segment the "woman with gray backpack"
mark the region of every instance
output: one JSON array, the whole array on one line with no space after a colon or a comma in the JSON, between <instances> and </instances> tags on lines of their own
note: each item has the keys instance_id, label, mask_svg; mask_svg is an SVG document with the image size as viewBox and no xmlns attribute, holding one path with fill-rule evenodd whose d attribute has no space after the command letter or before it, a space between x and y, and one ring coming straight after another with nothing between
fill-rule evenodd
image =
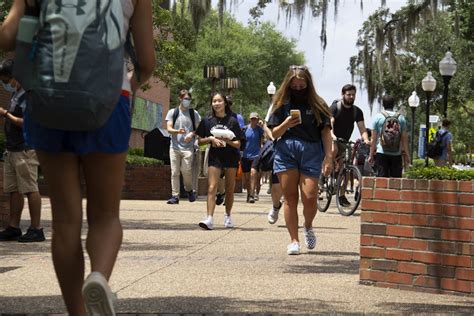
<instances>
[{"instance_id":1,"label":"woman with gray backpack","mask_svg":"<svg viewBox=\"0 0 474 316\"><path fill-rule=\"evenodd\" d=\"M71 315L115 315L112 293L108 285L122 240L122 228L119 217L119 210L126 157L131 129L130 95L149 79L154 69L155 55L153 44L152 12L151 1L144 0L100 1L83 1L73 11L69 5L56 1L15 0L0 30L0 50L12 50L16 44L17 77L27 92L27 111L25 115L25 133L27 143L36 150L49 189L53 220L52 252L53 262L67 311ZM81 172L84 177L87 190L87 213L88 227L86 245L91 264L91 273L84 281L85 263L81 239L82 216ZM135 49L126 51L137 61L134 72L127 72L124 48L132 37Z\"/></svg>"}]
</instances>

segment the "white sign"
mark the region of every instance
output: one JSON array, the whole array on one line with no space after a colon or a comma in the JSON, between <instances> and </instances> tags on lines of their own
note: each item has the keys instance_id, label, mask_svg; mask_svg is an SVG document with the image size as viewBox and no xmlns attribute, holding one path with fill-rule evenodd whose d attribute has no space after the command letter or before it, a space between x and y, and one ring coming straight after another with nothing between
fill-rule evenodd
<instances>
[{"instance_id":1,"label":"white sign","mask_svg":"<svg viewBox=\"0 0 474 316\"><path fill-rule=\"evenodd\" d=\"M432 123L438 123L439 121L439 116L437 115L430 115L429 118L429 122Z\"/></svg>"}]
</instances>

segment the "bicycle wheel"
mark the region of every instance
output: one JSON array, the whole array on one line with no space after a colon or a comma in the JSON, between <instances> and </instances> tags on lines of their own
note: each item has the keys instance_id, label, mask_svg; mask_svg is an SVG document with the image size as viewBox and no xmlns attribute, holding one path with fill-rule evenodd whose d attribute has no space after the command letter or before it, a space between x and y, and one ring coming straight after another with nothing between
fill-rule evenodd
<instances>
[{"instance_id":1,"label":"bicycle wheel","mask_svg":"<svg viewBox=\"0 0 474 316\"><path fill-rule=\"evenodd\" d=\"M332 191L333 186L332 184L334 181L332 177L333 176L325 177L321 174L318 186L319 186L317 204L317 209L321 212L326 212L330 205L332 197Z\"/></svg>"},{"instance_id":2,"label":"bicycle wheel","mask_svg":"<svg viewBox=\"0 0 474 316\"><path fill-rule=\"evenodd\" d=\"M336 191L339 192L345 192L348 183L352 174L353 177L353 183L354 187L349 190L349 192L344 195L346 199L341 201L340 197L338 193L336 197L336 204L339 211L341 215L348 216L352 215L357 209L360 203L362 186L362 176L359 170L354 165L349 165L344 168L340 173L337 179L336 186ZM342 187L342 190L338 189Z\"/></svg>"}]
</instances>

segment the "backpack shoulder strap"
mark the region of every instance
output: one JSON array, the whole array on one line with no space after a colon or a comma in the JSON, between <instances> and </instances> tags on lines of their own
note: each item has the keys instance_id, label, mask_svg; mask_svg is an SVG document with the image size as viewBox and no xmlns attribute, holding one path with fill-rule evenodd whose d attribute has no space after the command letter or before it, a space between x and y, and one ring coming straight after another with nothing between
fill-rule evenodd
<instances>
[{"instance_id":1,"label":"backpack shoulder strap","mask_svg":"<svg viewBox=\"0 0 474 316\"><path fill-rule=\"evenodd\" d=\"M192 127L194 132L196 130L195 121L195 113L194 109L190 108L189 110L190 116L192 123Z\"/></svg>"},{"instance_id":2,"label":"backpack shoulder strap","mask_svg":"<svg viewBox=\"0 0 474 316\"><path fill-rule=\"evenodd\" d=\"M177 107L174 109L173 116L173 129L174 127L174 126L179 115L179 107Z\"/></svg>"},{"instance_id":3,"label":"backpack shoulder strap","mask_svg":"<svg viewBox=\"0 0 474 316\"><path fill-rule=\"evenodd\" d=\"M337 100L336 105L336 115L335 113L334 118L338 118L340 115L342 111L342 104L341 100Z\"/></svg>"},{"instance_id":4,"label":"backpack shoulder strap","mask_svg":"<svg viewBox=\"0 0 474 316\"><path fill-rule=\"evenodd\" d=\"M386 112L384 109L381 113L385 118L385 119L389 117L391 116L387 113L389 112Z\"/></svg>"}]
</instances>

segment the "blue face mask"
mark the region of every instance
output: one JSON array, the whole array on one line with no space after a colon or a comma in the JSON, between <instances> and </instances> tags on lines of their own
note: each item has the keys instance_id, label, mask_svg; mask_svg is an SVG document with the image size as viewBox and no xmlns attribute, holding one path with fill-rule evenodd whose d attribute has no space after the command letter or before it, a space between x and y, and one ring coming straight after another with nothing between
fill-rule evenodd
<instances>
[{"instance_id":1,"label":"blue face mask","mask_svg":"<svg viewBox=\"0 0 474 316\"><path fill-rule=\"evenodd\" d=\"M2 82L2 85L4 89L8 92L12 93L16 92L16 88L11 85L10 83L6 84Z\"/></svg>"},{"instance_id":2,"label":"blue face mask","mask_svg":"<svg viewBox=\"0 0 474 316\"><path fill-rule=\"evenodd\" d=\"M184 106L182 107L189 108L191 104L191 100L189 99L183 99L181 102L181 104Z\"/></svg>"}]
</instances>

